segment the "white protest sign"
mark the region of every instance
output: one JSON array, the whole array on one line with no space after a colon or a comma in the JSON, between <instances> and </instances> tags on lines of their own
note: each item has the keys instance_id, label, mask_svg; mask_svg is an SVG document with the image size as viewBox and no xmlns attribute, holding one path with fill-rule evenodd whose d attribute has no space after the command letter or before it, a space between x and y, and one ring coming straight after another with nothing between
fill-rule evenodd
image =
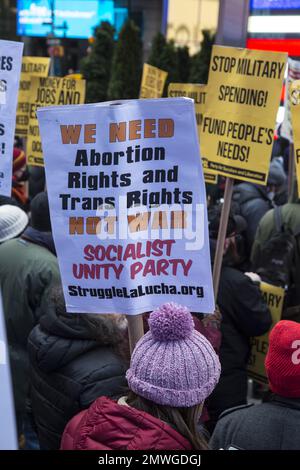
<instances>
[{"instance_id":1,"label":"white protest sign","mask_svg":"<svg viewBox=\"0 0 300 470\"><path fill-rule=\"evenodd\" d=\"M17 100L18 96L19 82L21 67L23 47L23 43L0 40L0 195L11 196L12 174L12 167L13 147L15 127Z\"/></svg>"},{"instance_id":2,"label":"white protest sign","mask_svg":"<svg viewBox=\"0 0 300 470\"><path fill-rule=\"evenodd\" d=\"M1 389L0 412L1 419L0 426L0 450L14 450L18 449L14 405L10 373L10 367L7 344L4 317L2 305L2 299L0 294L0 379Z\"/></svg>"},{"instance_id":3,"label":"white protest sign","mask_svg":"<svg viewBox=\"0 0 300 470\"><path fill-rule=\"evenodd\" d=\"M84 105L41 108L37 111L42 140L53 233L62 277L67 308L69 312L115 313L138 314L149 311L167 301L176 301L196 312L212 313L214 308L207 222L206 197L199 148L193 100L184 98L141 100Z\"/></svg>"}]
</instances>

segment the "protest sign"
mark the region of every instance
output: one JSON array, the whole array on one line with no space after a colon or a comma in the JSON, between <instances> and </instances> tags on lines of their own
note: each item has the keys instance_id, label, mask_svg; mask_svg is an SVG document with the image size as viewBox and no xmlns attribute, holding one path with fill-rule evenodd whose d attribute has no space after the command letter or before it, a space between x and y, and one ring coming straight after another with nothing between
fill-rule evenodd
<instances>
[{"instance_id":1,"label":"protest sign","mask_svg":"<svg viewBox=\"0 0 300 470\"><path fill-rule=\"evenodd\" d=\"M163 93L165 83L168 73L158 68L145 63L143 67L143 71L142 78L140 93L140 98L160 98Z\"/></svg>"},{"instance_id":2,"label":"protest sign","mask_svg":"<svg viewBox=\"0 0 300 470\"><path fill-rule=\"evenodd\" d=\"M204 117L201 130L201 149L207 160L208 168L222 175L264 185L267 180L270 159L273 142L273 135L280 98L286 63L287 54L267 51L259 51L218 46L214 46L211 59Z\"/></svg>"},{"instance_id":3,"label":"protest sign","mask_svg":"<svg viewBox=\"0 0 300 470\"><path fill-rule=\"evenodd\" d=\"M296 80L291 82L289 91L290 95L291 111L292 117L292 132L294 140L294 155L295 159L296 175L298 185L298 194L300 198L300 80Z\"/></svg>"},{"instance_id":4,"label":"protest sign","mask_svg":"<svg viewBox=\"0 0 300 470\"><path fill-rule=\"evenodd\" d=\"M199 150L193 100L184 98L169 99L137 100L76 106L41 108L37 111L44 152L46 177L53 232L64 289L67 311L74 312L142 314L168 301L180 302L195 312L212 313L214 309L208 234L205 188Z\"/></svg>"},{"instance_id":5,"label":"protest sign","mask_svg":"<svg viewBox=\"0 0 300 470\"><path fill-rule=\"evenodd\" d=\"M293 142L292 122L291 113L291 106L289 94L290 86L293 81L300 79L300 61L288 58L288 72L286 80L284 98L284 118L281 127L280 132L280 136L281 136L287 139L291 142Z\"/></svg>"},{"instance_id":6,"label":"protest sign","mask_svg":"<svg viewBox=\"0 0 300 470\"><path fill-rule=\"evenodd\" d=\"M203 166L204 174L204 178L206 183L215 184L217 183L217 175L213 173L206 170L207 164L207 159L203 155L201 148L201 140L200 136L201 128L201 124L203 119L204 109L206 97L206 85L202 84L170 83L168 87L168 96L172 98L179 97L186 97L190 98L194 100L195 112L196 119L198 131L198 135L202 162Z\"/></svg>"},{"instance_id":7,"label":"protest sign","mask_svg":"<svg viewBox=\"0 0 300 470\"><path fill-rule=\"evenodd\" d=\"M263 384L267 384L268 382L265 369L265 358L268 350L269 342L269 332L261 336L252 338L251 341L251 352L248 367L248 375L256 381ZM284 297L284 289L264 282L261 282L260 288L272 316L272 328L281 319Z\"/></svg>"},{"instance_id":8,"label":"protest sign","mask_svg":"<svg viewBox=\"0 0 300 470\"><path fill-rule=\"evenodd\" d=\"M85 80L78 80L65 78L51 77L44 78L38 77L33 77L31 80L32 85L31 92L31 96L29 116L29 123L27 143L27 160L29 165L38 166L44 166L43 154L36 111L41 106L63 105L72 104L80 104L84 103L85 97Z\"/></svg>"},{"instance_id":9,"label":"protest sign","mask_svg":"<svg viewBox=\"0 0 300 470\"><path fill-rule=\"evenodd\" d=\"M12 162L15 125L17 100L23 48L23 43L18 42L6 41L0 40L0 195L11 196L12 176Z\"/></svg>"},{"instance_id":10,"label":"protest sign","mask_svg":"<svg viewBox=\"0 0 300 470\"><path fill-rule=\"evenodd\" d=\"M1 419L0 432L0 450L17 450L18 447L17 442L17 437L13 396L10 371L10 367L5 326L1 294L0 296L0 377L1 389L0 412Z\"/></svg>"},{"instance_id":11,"label":"protest sign","mask_svg":"<svg viewBox=\"0 0 300 470\"><path fill-rule=\"evenodd\" d=\"M50 64L50 58L44 57L36 57L26 56L22 58L22 64L20 81L18 98L18 102L16 120L16 135L20 137L26 137L29 123L29 104L31 92L31 77L47 77L48 75Z\"/></svg>"}]
</instances>

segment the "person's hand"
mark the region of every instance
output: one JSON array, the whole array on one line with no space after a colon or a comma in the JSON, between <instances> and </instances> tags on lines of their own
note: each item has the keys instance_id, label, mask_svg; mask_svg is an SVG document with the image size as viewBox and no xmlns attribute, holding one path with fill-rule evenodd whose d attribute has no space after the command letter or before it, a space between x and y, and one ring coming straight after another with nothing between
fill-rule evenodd
<instances>
[{"instance_id":1,"label":"person's hand","mask_svg":"<svg viewBox=\"0 0 300 470\"><path fill-rule=\"evenodd\" d=\"M245 275L251 279L253 283L260 284L261 282L261 278L257 273L251 272L245 272Z\"/></svg>"}]
</instances>

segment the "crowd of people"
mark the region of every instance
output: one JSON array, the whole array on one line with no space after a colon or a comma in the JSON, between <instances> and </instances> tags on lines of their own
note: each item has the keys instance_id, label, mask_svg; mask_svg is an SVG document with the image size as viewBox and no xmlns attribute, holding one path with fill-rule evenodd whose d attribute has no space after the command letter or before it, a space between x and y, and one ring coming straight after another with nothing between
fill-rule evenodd
<instances>
[{"instance_id":1,"label":"crowd of people","mask_svg":"<svg viewBox=\"0 0 300 470\"><path fill-rule=\"evenodd\" d=\"M130 356L126 315L71 314L66 311L52 231L43 169L26 170L25 154L17 141L14 153L14 174L12 198L0 198L0 279L9 350L19 443L21 449L161 450L222 449L262 450L300 449L300 439L297 428L300 423L300 359L293 360L293 344L298 340L300 347L300 236L300 203L296 186L288 202L287 189L287 165L277 141L266 187L247 182L235 182L226 236L216 311L211 316L189 311L184 305L168 302L144 317L145 333ZM260 404L249 403L249 380L247 371L252 337L263 335L271 330L265 366L269 384L264 393L257 387ZM272 316L259 288L261 280L286 288L286 293L282 319L272 328ZM211 255L213 261L220 222L222 182L220 178L217 187L209 189L209 207L208 212ZM25 181L29 181L29 191L24 190Z\"/></svg>"}]
</instances>

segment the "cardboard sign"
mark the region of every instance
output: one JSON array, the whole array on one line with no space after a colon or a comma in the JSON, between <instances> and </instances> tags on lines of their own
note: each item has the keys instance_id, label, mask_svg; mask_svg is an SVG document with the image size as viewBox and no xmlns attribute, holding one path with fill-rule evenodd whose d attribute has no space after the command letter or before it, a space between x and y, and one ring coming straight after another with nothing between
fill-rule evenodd
<instances>
[{"instance_id":1,"label":"cardboard sign","mask_svg":"<svg viewBox=\"0 0 300 470\"><path fill-rule=\"evenodd\" d=\"M248 367L248 375L258 383L267 384L268 382L265 369L265 360L269 344L269 332L259 337L252 338L251 343L251 352ZM262 282L260 288L269 308L273 320L271 329L281 319L284 297L284 289L264 282Z\"/></svg>"},{"instance_id":2,"label":"cardboard sign","mask_svg":"<svg viewBox=\"0 0 300 470\"><path fill-rule=\"evenodd\" d=\"M294 148L295 162L297 183L298 189L298 194L300 198L300 80L296 80L291 82L289 92L290 96L290 100L292 120L293 130L292 128L292 133L294 140Z\"/></svg>"},{"instance_id":3,"label":"cardboard sign","mask_svg":"<svg viewBox=\"0 0 300 470\"><path fill-rule=\"evenodd\" d=\"M11 196L12 178L12 163L16 113L17 100L21 67L23 44L24 43L0 40L0 195Z\"/></svg>"},{"instance_id":4,"label":"cardboard sign","mask_svg":"<svg viewBox=\"0 0 300 470\"><path fill-rule=\"evenodd\" d=\"M291 115L291 104L289 94L290 87L291 83L295 80L300 80L300 61L288 58L288 72L285 86L284 107L284 118L281 126L280 135L285 138L292 142L293 142L292 120Z\"/></svg>"},{"instance_id":5,"label":"cardboard sign","mask_svg":"<svg viewBox=\"0 0 300 470\"><path fill-rule=\"evenodd\" d=\"M32 92L31 77L47 77L48 75L50 64L50 58L44 57L35 57L25 56L22 60L22 65L20 81L16 122L16 135L20 137L26 137L29 124L29 106L30 96Z\"/></svg>"},{"instance_id":6,"label":"cardboard sign","mask_svg":"<svg viewBox=\"0 0 300 470\"><path fill-rule=\"evenodd\" d=\"M32 85L29 118L29 123L27 143L27 160L29 165L38 166L44 166L43 154L36 111L41 106L63 105L72 104L80 104L84 103L85 97L85 80L70 79L66 78L50 77L45 78L33 77L31 80Z\"/></svg>"},{"instance_id":7,"label":"cardboard sign","mask_svg":"<svg viewBox=\"0 0 300 470\"><path fill-rule=\"evenodd\" d=\"M160 98L163 93L165 83L168 73L158 68L145 63L143 67L143 72L140 93L140 98Z\"/></svg>"},{"instance_id":8,"label":"cardboard sign","mask_svg":"<svg viewBox=\"0 0 300 470\"><path fill-rule=\"evenodd\" d=\"M196 121L197 122L198 134L201 155L203 155L201 148L201 140L200 135L201 129L201 125L203 118L206 96L206 85L202 84L170 83L168 87L168 96L173 98L178 97L186 97L190 98L194 100ZM202 161L204 172L204 178L206 183L213 184L217 184L217 175L213 173L206 170L207 164L207 159L202 156Z\"/></svg>"},{"instance_id":9,"label":"cardboard sign","mask_svg":"<svg viewBox=\"0 0 300 470\"><path fill-rule=\"evenodd\" d=\"M44 152L46 176L54 238L63 282L67 310L71 312L120 313L132 315L150 311L167 301L174 301L185 305L195 312L212 313L214 307L207 222L206 197L198 141L193 101L185 98L141 100L63 107L44 108L37 110Z\"/></svg>"},{"instance_id":10,"label":"cardboard sign","mask_svg":"<svg viewBox=\"0 0 300 470\"><path fill-rule=\"evenodd\" d=\"M14 403L11 380L9 355L7 344L5 324L2 303L2 299L0 294L0 377L1 389L0 412L1 419L0 432L0 450L17 450L18 447L17 442L17 435L15 417Z\"/></svg>"},{"instance_id":11,"label":"cardboard sign","mask_svg":"<svg viewBox=\"0 0 300 470\"><path fill-rule=\"evenodd\" d=\"M273 141L274 130L280 99L287 57L285 53L252 50L218 46L214 46L210 67L204 118L202 123L201 136L201 150L207 159L208 169L213 170L222 175L263 185L266 184Z\"/></svg>"}]
</instances>

